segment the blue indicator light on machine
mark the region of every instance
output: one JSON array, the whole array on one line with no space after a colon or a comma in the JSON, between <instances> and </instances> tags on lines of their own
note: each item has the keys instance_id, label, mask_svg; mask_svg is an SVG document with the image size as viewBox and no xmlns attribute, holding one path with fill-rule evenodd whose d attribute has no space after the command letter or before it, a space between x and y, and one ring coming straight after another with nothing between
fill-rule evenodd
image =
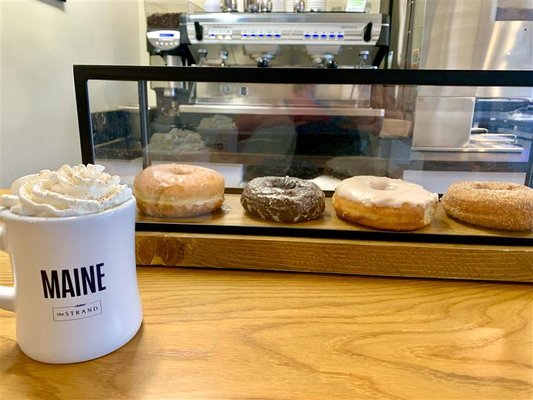
<instances>
[{"instance_id":1,"label":"blue indicator light on machine","mask_svg":"<svg viewBox=\"0 0 533 400\"><path fill-rule=\"evenodd\" d=\"M251 36L249 37L255 38L256 36L257 35L253 33L249 35Z\"/></svg>"},{"instance_id":2,"label":"blue indicator light on machine","mask_svg":"<svg viewBox=\"0 0 533 400\"><path fill-rule=\"evenodd\" d=\"M336 38L335 37L335 34L329 34L329 38L332 39Z\"/></svg>"},{"instance_id":3,"label":"blue indicator light on machine","mask_svg":"<svg viewBox=\"0 0 533 400\"><path fill-rule=\"evenodd\" d=\"M274 35L276 39L277 37L278 39L281 38L281 34L276 34Z\"/></svg>"},{"instance_id":4,"label":"blue indicator light on machine","mask_svg":"<svg viewBox=\"0 0 533 400\"><path fill-rule=\"evenodd\" d=\"M244 33L240 35L244 38L248 37L249 36L245 33Z\"/></svg>"},{"instance_id":5,"label":"blue indicator light on machine","mask_svg":"<svg viewBox=\"0 0 533 400\"><path fill-rule=\"evenodd\" d=\"M312 36L310 34L306 33L305 35L304 33L304 38L308 39Z\"/></svg>"},{"instance_id":6,"label":"blue indicator light on machine","mask_svg":"<svg viewBox=\"0 0 533 400\"><path fill-rule=\"evenodd\" d=\"M320 36L317 34L313 34L312 37L316 39L317 38Z\"/></svg>"},{"instance_id":7,"label":"blue indicator light on machine","mask_svg":"<svg viewBox=\"0 0 533 400\"><path fill-rule=\"evenodd\" d=\"M344 37L344 35L342 34L338 34L337 37L339 39L343 39Z\"/></svg>"},{"instance_id":8,"label":"blue indicator light on machine","mask_svg":"<svg viewBox=\"0 0 533 400\"><path fill-rule=\"evenodd\" d=\"M264 36L264 34L258 34L259 39L260 38L263 38Z\"/></svg>"},{"instance_id":9,"label":"blue indicator light on machine","mask_svg":"<svg viewBox=\"0 0 533 400\"><path fill-rule=\"evenodd\" d=\"M327 35L326 34L322 34L319 36L323 39L326 39L327 37Z\"/></svg>"},{"instance_id":10,"label":"blue indicator light on machine","mask_svg":"<svg viewBox=\"0 0 533 400\"><path fill-rule=\"evenodd\" d=\"M174 37L174 34L172 33L161 33L160 32L159 37Z\"/></svg>"},{"instance_id":11,"label":"blue indicator light on machine","mask_svg":"<svg viewBox=\"0 0 533 400\"><path fill-rule=\"evenodd\" d=\"M272 38L273 35L270 33L269 32L266 36L269 38Z\"/></svg>"}]
</instances>

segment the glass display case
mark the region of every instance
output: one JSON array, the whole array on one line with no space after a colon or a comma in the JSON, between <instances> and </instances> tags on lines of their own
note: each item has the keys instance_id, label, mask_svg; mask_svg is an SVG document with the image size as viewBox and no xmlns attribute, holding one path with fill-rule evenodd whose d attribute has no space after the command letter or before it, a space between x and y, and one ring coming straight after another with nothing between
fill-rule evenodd
<instances>
[{"instance_id":1,"label":"glass display case","mask_svg":"<svg viewBox=\"0 0 533 400\"><path fill-rule=\"evenodd\" d=\"M182 163L206 166L223 173L226 184L226 200L220 212L195 218L167 219L138 215L138 231L178 232L279 237L389 241L393 242L520 246L532 246L532 232L507 232L478 228L449 219L439 205L433 224L418 231L400 232L380 231L339 220L331 207L330 198L340 180L357 175L385 176L414 182L441 196L455 180L506 181L532 186L533 154L533 71L466 71L291 68L75 66L74 72L83 163L99 163L131 185L142 168L159 163ZM247 215L239 203L241 190L251 179L263 176L290 176L313 180L326 194L326 211L321 219L299 224L284 224L261 221ZM158 82L172 82L173 91L153 90Z\"/></svg>"}]
</instances>

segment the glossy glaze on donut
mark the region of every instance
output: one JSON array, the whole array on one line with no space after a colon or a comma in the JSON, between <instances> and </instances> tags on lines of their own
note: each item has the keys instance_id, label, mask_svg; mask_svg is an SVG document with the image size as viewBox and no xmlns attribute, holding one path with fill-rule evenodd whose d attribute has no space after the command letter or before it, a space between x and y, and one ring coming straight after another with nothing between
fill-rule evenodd
<instances>
[{"instance_id":1,"label":"glossy glaze on donut","mask_svg":"<svg viewBox=\"0 0 533 400\"><path fill-rule=\"evenodd\" d=\"M263 219L272 221L293 223L315 219L320 217L325 209L325 196L322 190L314 183L306 180L292 177L280 177L268 176L256 178L249 182L244 189L240 200L242 205L246 211L255 216Z\"/></svg>"},{"instance_id":2,"label":"glossy glaze on donut","mask_svg":"<svg viewBox=\"0 0 533 400\"><path fill-rule=\"evenodd\" d=\"M533 229L533 189L520 184L503 182L454 182L448 189L442 199L443 208L449 216L474 225L495 229L515 231L529 230Z\"/></svg>"},{"instance_id":3,"label":"glossy glaze on donut","mask_svg":"<svg viewBox=\"0 0 533 400\"><path fill-rule=\"evenodd\" d=\"M189 217L209 213L220 208L224 200L224 177L218 172L208 168L183 164L162 164L148 167L136 176L133 187L133 192L137 200L137 204L141 212L151 216L160 217Z\"/></svg>"},{"instance_id":4,"label":"glossy glaze on donut","mask_svg":"<svg viewBox=\"0 0 533 400\"><path fill-rule=\"evenodd\" d=\"M438 200L438 195L425 190L422 186L399 179L393 179L385 177L367 176L357 176L344 180L338 185L332 198L332 204L338 216L343 219L373 228L386 230L405 231L419 229L430 224L434 217Z\"/></svg>"}]
</instances>

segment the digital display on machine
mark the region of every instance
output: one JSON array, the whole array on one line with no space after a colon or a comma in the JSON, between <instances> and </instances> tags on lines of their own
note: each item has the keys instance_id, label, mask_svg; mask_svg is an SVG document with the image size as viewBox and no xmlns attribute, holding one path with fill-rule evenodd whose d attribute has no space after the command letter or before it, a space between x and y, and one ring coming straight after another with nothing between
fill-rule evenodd
<instances>
[{"instance_id":1,"label":"digital display on machine","mask_svg":"<svg viewBox=\"0 0 533 400\"><path fill-rule=\"evenodd\" d=\"M174 34L172 33L161 33L160 32L159 37L174 37Z\"/></svg>"}]
</instances>

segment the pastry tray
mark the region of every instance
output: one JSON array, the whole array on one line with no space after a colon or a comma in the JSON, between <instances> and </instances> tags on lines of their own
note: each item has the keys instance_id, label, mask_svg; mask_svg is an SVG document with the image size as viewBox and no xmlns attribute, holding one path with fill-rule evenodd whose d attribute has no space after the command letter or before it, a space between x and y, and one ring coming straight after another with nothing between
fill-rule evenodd
<instances>
[{"instance_id":1,"label":"pastry tray","mask_svg":"<svg viewBox=\"0 0 533 400\"><path fill-rule=\"evenodd\" d=\"M330 197L326 197L326 209L321 219L293 224L279 223L261 220L250 215L240 206L240 194L229 193L220 211L192 218L170 219L148 217L139 213L137 217L137 264L142 265L164 265L168 266L271 270L427 278L464 279L499 281L533 282L533 231L511 232L480 228L449 218L439 204L432 224L420 230L409 232L382 231L368 228L339 219L332 206Z\"/></svg>"}]
</instances>

